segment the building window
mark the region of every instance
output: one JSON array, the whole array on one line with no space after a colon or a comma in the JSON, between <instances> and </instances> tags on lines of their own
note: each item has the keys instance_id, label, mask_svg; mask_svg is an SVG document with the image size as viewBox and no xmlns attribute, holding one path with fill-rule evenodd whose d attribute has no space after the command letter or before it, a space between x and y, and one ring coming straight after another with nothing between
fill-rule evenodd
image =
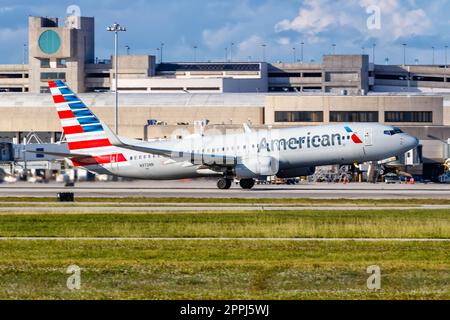
<instances>
[{"instance_id":1,"label":"building window","mask_svg":"<svg viewBox=\"0 0 450 320\"><path fill-rule=\"evenodd\" d=\"M291 72L271 72L268 74L269 78L299 78L301 77L301 73Z\"/></svg>"},{"instance_id":2,"label":"building window","mask_svg":"<svg viewBox=\"0 0 450 320\"><path fill-rule=\"evenodd\" d=\"M65 68L67 67L67 63L66 59L57 59L57 67L60 68Z\"/></svg>"},{"instance_id":3,"label":"building window","mask_svg":"<svg viewBox=\"0 0 450 320\"><path fill-rule=\"evenodd\" d=\"M322 77L322 73L320 72L304 72L303 75L303 77L311 77L320 78Z\"/></svg>"},{"instance_id":4,"label":"building window","mask_svg":"<svg viewBox=\"0 0 450 320\"><path fill-rule=\"evenodd\" d=\"M100 73L89 73L85 76L88 78L110 78L110 73L104 73L98 72Z\"/></svg>"},{"instance_id":5,"label":"building window","mask_svg":"<svg viewBox=\"0 0 450 320\"><path fill-rule=\"evenodd\" d=\"M0 87L0 92L22 92L22 88L8 87Z\"/></svg>"},{"instance_id":6,"label":"building window","mask_svg":"<svg viewBox=\"0 0 450 320\"><path fill-rule=\"evenodd\" d=\"M40 63L41 68L49 68L50 66L50 59L42 59L41 58Z\"/></svg>"},{"instance_id":7,"label":"building window","mask_svg":"<svg viewBox=\"0 0 450 320\"><path fill-rule=\"evenodd\" d=\"M412 122L421 123L432 123L433 121L432 111L386 111L385 114L385 122L409 122L414 123Z\"/></svg>"},{"instance_id":8,"label":"building window","mask_svg":"<svg viewBox=\"0 0 450 320\"><path fill-rule=\"evenodd\" d=\"M50 91L49 87L45 87L43 86L41 87L40 88L40 93L50 93Z\"/></svg>"},{"instance_id":9,"label":"building window","mask_svg":"<svg viewBox=\"0 0 450 320\"><path fill-rule=\"evenodd\" d=\"M188 91L220 91L220 88L218 87L189 87L185 89Z\"/></svg>"},{"instance_id":10,"label":"building window","mask_svg":"<svg viewBox=\"0 0 450 320\"><path fill-rule=\"evenodd\" d=\"M323 111L276 111L275 114L275 122L323 122Z\"/></svg>"},{"instance_id":11,"label":"building window","mask_svg":"<svg viewBox=\"0 0 450 320\"><path fill-rule=\"evenodd\" d=\"M5 74L0 74L0 79L12 79L23 78L23 74L21 73L13 73L15 74L11 73L10 74L8 73L3 73Z\"/></svg>"},{"instance_id":12,"label":"building window","mask_svg":"<svg viewBox=\"0 0 450 320\"><path fill-rule=\"evenodd\" d=\"M330 122L378 122L379 115L377 111L331 111L330 114Z\"/></svg>"},{"instance_id":13,"label":"building window","mask_svg":"<svg viewBox=\"0 0 450 320\"><path fill-rule=\"evenodd\" d=\"M43 72L45 73L41 73L41 77L39 78L42 80L57 80L55 79L61 80L65 80L66 76L66 74L65 73L47 72Z\"/></svg>"}]
</instances>

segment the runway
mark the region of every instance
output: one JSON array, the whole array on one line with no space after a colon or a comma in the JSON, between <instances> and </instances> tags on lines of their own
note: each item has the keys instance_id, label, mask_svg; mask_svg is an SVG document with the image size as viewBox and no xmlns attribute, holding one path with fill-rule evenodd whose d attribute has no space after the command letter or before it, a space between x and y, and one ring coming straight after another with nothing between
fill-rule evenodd
<instances>
[{"instance_id":1,"label":"runway","mask_svg":"<svg viewBox=\"0 0 450 320\"><path fill-rule=\"evenodd\" d=\"M284 185L257 185L251 190L244 190L234 185L230 190L220 190L215 187L216 180L199 180L165 181L104 182L87 182L77 183L75 187L66 187L62 184L53 183L49 184L33 184L24 182L12 184L0 184L0 197L55 197L58 192L73 192L76 197L146 197L150 198L173 197L200 198L310 198L337 199L342 198L357 199L386 199L410 199L414 198L441 199L450 199L450 185L440 184L401 184L389 185L382 183L378 184L356 183L347 184L329 183L304 183L292 186Z\"/></svg>"}]
</instances>

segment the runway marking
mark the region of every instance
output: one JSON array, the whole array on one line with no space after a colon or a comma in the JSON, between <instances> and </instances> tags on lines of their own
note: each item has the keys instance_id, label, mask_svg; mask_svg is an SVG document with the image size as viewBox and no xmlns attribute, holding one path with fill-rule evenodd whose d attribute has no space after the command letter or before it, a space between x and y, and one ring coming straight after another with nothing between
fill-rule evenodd
<instances>
[{"instance_id":1,"label":"runway marking","mask_svg":"<svg viewBox=\"0 0 450 320\"><path fill-rule=\"evenodd\" d=\"M262 241L305 242L311 241L320 242L344 242L348 241L359 242L385 242L389 241L400 242L450 242L450 239L430 238L232 238L224 237L214 238L210 237L196 238L147 237L67 237L0 237L0 241L78 241Z\"/></svg>"}]
</instances>

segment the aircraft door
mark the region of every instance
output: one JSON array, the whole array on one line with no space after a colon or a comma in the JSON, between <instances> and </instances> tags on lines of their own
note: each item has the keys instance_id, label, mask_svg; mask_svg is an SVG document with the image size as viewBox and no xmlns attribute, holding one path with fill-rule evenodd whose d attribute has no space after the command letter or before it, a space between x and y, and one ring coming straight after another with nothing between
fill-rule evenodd
<instances>
[{"instance_id":1,"label":"aircraft door","mask_svg":"<svg viewBox=\"0 0 450 320\"><path fill-rule=\"evenodd\" d=\"M364 139L363 137L364 145L367 146L372 146L373 144L373 132L372 128L366 128L364 131Z\"/></svg>"},{"instance_id":2,"label":"aircraft door","mask_svg":"<svg viewBox=\"0 0 450 320\"><path fill-rule=\"evenodd\" d=\"M110 160L111 172L117 174L118 174L119 168L118 163L119 165L119 155L120 154L114 153L110 155Z\"/></svg>"}]
</instances>

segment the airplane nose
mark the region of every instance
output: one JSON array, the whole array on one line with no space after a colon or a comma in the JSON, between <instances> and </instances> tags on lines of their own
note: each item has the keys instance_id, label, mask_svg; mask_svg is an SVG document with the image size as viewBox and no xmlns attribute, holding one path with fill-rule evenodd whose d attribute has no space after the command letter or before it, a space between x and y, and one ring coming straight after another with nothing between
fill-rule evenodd
<instances>
[{"instance_id":1,"label":"airplane nose","mask_svg":"<svg viewBox=\"0 0 450 320\"><path fill-rule=\"evenodd\" d=\"M405 135L404 140L404 145L408 147L408 150L416 148L419 144L419 141L416 137L408 135Z\"/></svg>"}]
</instances>

